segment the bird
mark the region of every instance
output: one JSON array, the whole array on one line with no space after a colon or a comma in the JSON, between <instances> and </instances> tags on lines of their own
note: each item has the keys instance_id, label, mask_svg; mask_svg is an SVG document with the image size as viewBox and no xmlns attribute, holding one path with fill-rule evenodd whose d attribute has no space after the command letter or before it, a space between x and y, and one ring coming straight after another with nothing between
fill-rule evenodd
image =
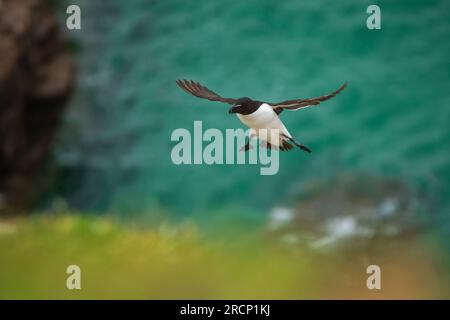
<instances>
[{"instance_id":1,"label":"bird","mask_svg":"<svg viewBox=\"0 0 450 320\"><path fill-rule=\"evenodd\" d=\"M257 137L261 142L261 146L271 149L285 151L291 150L296 146L306 152L311 153L311 149L304 145L299 143L289 132L279 116L285 110L289 110L293 111L317 105L334 97L346 88L347 82L343 83L337 90L326 95L312 98L287 100L280 102L273 103L256 100L246 97L242 97L237 99L231 98L225 98L197 82L183 79L184 80L176 80L176 84L184 91L196 97L212 101L225 103L231 105L228 111L231 114L236 114L240 121L250 129L248 139L246 143L241 149L241 151L247 151L252 148L250 142L253 137ZM273 130L274 134L271 134Z\"/></svg>"}]
</instances>

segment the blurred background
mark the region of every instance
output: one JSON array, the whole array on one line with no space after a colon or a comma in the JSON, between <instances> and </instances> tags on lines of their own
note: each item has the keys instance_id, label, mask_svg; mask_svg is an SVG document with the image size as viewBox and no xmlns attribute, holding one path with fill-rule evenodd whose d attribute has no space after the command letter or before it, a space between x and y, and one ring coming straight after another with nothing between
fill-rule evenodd
<instances>
[{"instance_id":1,"label":"blurred background","mask_svg":"<svg viewBox=\"0 0 450 320\"><path fill-rule=\"evenodd\" d=\"M322 298L450 298L450 123L450 3L444 0L399 2L386 0L376 2L381 9L381 31L366 28L367 8L373 1L184 1L174 0L92 1L0 0L0 298L268 298L279 299ZM174 84L177 78L194 79L225 96L276 101L327 94L348 80L348 89L319 107L280 115L292 134L314 151L310 155L298 151L280 154L280 172L274 176L261 176L255 165L174 165L171 160L171 132L178 128L192 129L194 120L203 120L203 128L236 128L244 126L222 106L188 96ZM82 267L82 291L70 291L65 288L66 269L72 263ZM366 269L371 263L381 266L382 290L368 290ZM81 7L81 30L66 29L66 8L73 3Z\"/></svg>"}]
</instances>

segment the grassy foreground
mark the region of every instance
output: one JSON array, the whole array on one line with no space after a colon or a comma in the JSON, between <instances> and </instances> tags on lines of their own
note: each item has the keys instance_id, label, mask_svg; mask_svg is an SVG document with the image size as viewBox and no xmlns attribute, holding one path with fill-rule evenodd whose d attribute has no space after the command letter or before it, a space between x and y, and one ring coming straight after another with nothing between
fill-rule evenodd
<instances>
[{"instance_id":1,"label":"grassy foreground","mask_svg":"<svg viewBox=\"0 0 450 320\"><path fill-rule=\"evenodd\" d=\"M11 220L0 220L0 299L28 298L33 299L97 298L102 299L161 299L166 298L253 299L350 298L430 298L449 297L447 287L435 269L430 251L415 246L388 254L371 256L383 269L383 290L375 292L366 288L366 265L372 262L349 255L335 254L322 255L301 249L289 250L281 247L262 235L255 235L257 241L240 241L236 238L227 243L223 239L219 241L201 236L192 223L176 226L163 225L155 229L145 230L124 226L106 218L97 218L73 214L61 216L36 216ZM80 266L82 290L70 290L66 289L66 267L73 264Z\"/></svg>"}]
</instances>

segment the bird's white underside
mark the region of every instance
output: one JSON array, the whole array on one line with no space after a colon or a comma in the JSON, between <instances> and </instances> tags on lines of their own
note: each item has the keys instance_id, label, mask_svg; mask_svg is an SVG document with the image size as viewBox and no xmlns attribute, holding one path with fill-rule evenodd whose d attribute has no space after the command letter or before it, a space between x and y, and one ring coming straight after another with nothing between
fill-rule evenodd
<instances>
[{"instance_id":1,"label":"bird's white underside","mask_svg":"<svg viewBox=\"0 0 450 320\"><path fill-rule=\"evenodd\" d=\"M250 133L250 137L255 136L264 141L266 141L273 145L277 147L280 145L280 141L287 139L280 135L285 135L289 137L292 137L283 123L270 105L263 103L257 110L251 114L247 115L237 114L237 115L241 122L251 129ZM267 132L263 133L264 132L258 131L261 129L267 129ZM279 130L277 135L276 132L271 130L275 129ZM271 138L273 132L275 139Z\"/></svg>"}]
</instances>

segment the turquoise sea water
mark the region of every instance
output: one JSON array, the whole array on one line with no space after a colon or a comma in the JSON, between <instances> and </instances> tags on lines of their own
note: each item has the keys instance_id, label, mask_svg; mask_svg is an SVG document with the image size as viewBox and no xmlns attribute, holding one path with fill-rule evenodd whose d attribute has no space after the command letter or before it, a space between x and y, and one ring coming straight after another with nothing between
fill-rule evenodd
<instances>
[{"instance_id":1,"label":"turquoise sea water","mask_svg":"<svg viewBox=\"0 0 450 320\"><path fill-rule=\"evenodd\" d=\"M450 3L446 1L377 1L382 13L382 30L366 29L366 8L373 1L259 1L178 1L95 1L79 0L82 11L82 30L67 34L77 47L78 85L59 137L55 155L56 162L63 172L59 194L65 197L70 206L96 211L145 212L149 208L159 207L182 216L202 212L233 211L266 212L276 206L295 203L305 185L346 175L366 175L396 179L431 196L434 210L448 218L450 169ZM226 106L194 98L181 91L175 84L177 78L194 79L225 96L235 97L244 96L271 101L322 95L334 90L346 80L349 87L337 97L316 108L282 114L282 119L295 137L314 151L311 155L298 151L281 154L280 171L276 176L260 176L258 166L175 166L170 159L172 131L177 128L192 129L194 120L202 120L204 128L244 128L236 117L228 114Z\"/></svg>"}]
</instances>

